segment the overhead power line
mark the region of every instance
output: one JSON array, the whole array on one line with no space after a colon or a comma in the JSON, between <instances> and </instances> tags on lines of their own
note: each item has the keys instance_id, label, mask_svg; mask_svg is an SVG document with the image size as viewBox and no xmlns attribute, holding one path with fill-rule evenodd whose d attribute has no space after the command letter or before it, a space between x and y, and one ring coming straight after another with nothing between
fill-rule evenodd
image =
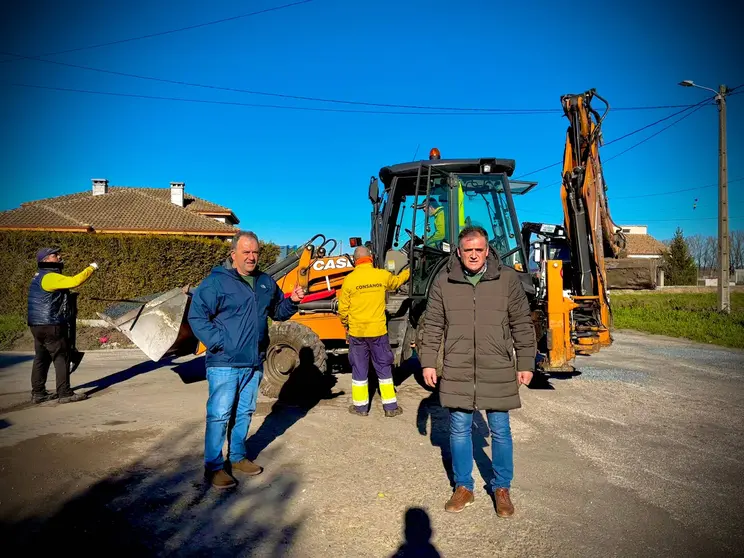
<instances>
[{"instance_id":1,"label":"overhead power line","mask_svg":"<svg viewBox=\"0 0 744 558\"><path fill-rule=\"evenodd\" d=\"M48 64L137 79L177 85L232 92L286 99L358 106L401 109L443 111L456 111L480 113L487 113L491 112L509 114L555 114L564 112L559 108L506 108L458 107L371 102L363 101L309 96L270 92L264 91L162 78L83 65L43 59L42 57L22 55L14 52L0 51L0 54L16 57L20 59L40 62ZM625 111L654 110L660 109L681 108L687 109L695 105L657 105L653 106L618 107L612 110Z\"/></svg>"},{"instance_id":2,"label":"overhead power line","mask_svg":"<svg viewBox=\"0 0 744 558\"><path fill-rule=\"evenodd\" d=\"M38 56L41 57L46 57L92 49L119 44L176 33L184 31L213 25L267 13L281 10L312 2L315 0L302 0L292 3L273 7L229 17L179 28L158 32L102 43L47 53ZM14 59L0 61L0 64L16 60Z\"/></svg>"},{"instance_id":3,"label":"overhead power line","mask_svg":"<svg viewBox=\"0 0 744 558\"><path fill-rule=\"evenodd\" d=\"M657 120L649 124L621 136L603 144L603 147L605 147L641 132L647 129L655 126L678 115L705 104L714 104L711 100L707 99L698 103L690 105L686 105L682 110L673 113L663 118ZM563 164L563 160L561 160L540 168L518 176L515 180L523 178Z\"/></svg>"},{"instance_id":4,"label":"overhead power line","mask_svg":"<svg viewBox=\"0 0 744 558\"><path fill-rule=\"evenodd\" d=\"M694 187L669 191L647 194L636 195L628 196L612 197L611 200L630 199L636 199L641 198L662 196L699 190L717 187L719 183L717 183ZM732 180L727 181L728 184L744 180L744 177L740 177Z\"/></svg>"},{"instance_id":5,"label":"overhead power line","mask_svg":"<svg viewBox=\"0 0 744 558\"><path fill-rule=\"evenodd\" d=\"M0 86L11 86L56 91L131 98L185 102L194 103L249 107L332 113L347 113L389 115L413 115L436 116L499 116L523 113L492 112L480 113L430 111L381 110L373 109L347 109L324 107L315 107L265 104L190 98L160 96L79 89L10 82L0 82Z\"/></svg>"},{"instance_id":6,"label":"overhead power line","mask_svg":"<svg viewBox=\"0 0 744 558\"><path fill-rule=\"evenodd\" d=\"M605 164L636 148L656 136L662 133L678 123L688 118L693 114L704 107L708 101L700 103L694 108L679 118L668 125L626 149L612 156L604 161Z\"/></svg>"}]
</instances>

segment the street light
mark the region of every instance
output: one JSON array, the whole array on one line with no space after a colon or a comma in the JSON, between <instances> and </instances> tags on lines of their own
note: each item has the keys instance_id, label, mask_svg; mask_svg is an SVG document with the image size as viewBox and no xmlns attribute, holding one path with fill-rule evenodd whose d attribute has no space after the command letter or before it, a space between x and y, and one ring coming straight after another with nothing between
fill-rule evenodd
<instances>
[{"instance_id":1,"label":"street light","mask_svg":"<svg viewBox=\"0 0 744 558\"><path fill-rule=\"evenodd\" d=\"M719 111L719 182L718 186L719 198L718 227L719 239L718 310L730 314L729 265L730 267L729 254L727 170L726 104L726 95L730 92L725 85L720 85L718 91L711 88L697 85L691 80L683 80L678 85L685 87L694 87L713 92Z\"/></svg>"}]
</instances>

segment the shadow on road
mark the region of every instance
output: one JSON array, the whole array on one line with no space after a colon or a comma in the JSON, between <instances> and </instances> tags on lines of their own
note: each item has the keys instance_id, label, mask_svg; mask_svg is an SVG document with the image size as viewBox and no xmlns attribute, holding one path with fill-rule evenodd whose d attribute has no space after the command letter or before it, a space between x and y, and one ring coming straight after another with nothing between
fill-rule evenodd
<instances>
[{"instance_id":1,"label":"shadow on road","mask_svg":"<svg viewBox=\"0 0 744 558\"><path fill-rule=\"evenodd\" d=\"M148 452L149 456L100 481L78 496L68 499L63 488L52 498L65 504L45 513L43 502L34 507L36 516L0 522L0 536L7 548L28 549L35 555L58 554L61 548L71 548L74 555L100 555L107 554L139 556L283 556L290 552L306 516L289 517L289 506L298 491L299 478L294 468L286 467L266 478L239 479L238 487L225 491L214 490L203 479L203 453L182 450L185 431L181 431Z\"/></svg>"},{"instance_id":2,"label":"shadow on road","mask_svg":"<svg viewBox=\"0 0 744 558\"><path fill-rule=\"evenodd\" d=\"M430 519L426 511L420 508L410 508L405 512L404 527L404 534L405 540L391 558L440 558L440 554L436 548L431 542L431 538L433 533Z\"/></svg>"},{"instance_id":3,"label":"shadow on road","mask_svg":"<svg viewBox=\"0 0 744 558\"><path fill-rule=\"evenodd\" d=\"M567 372L552 372L549 374L539 371L535 371L532 381L527 385L528 389L549 390L553 390L556 388L552 385L551 380L556 380L561 381L568 380L581 375L583 373L579 371Z\"/></svg>"},{"instance_id":4,"label":"shadow on road","mask_svg":"<svg viewBox=\"0 0 744 558\"><path fill-rule=\"evenodd\" d=\"M129 380L137 376L160 369L164 369L174 364L174 358L166 358L156 362L149 360L141 362L126 369L92 381L72 387L75 390L92 388L85 393L92 395L100 392L112 386ZM188 384L206 380L205 357L191 359L177 364L170 369L180 377L183 383Z\"/></svg>"},{"instance_id":5,"label":"shadow on road","mask_svg":"<svg viewBox=\"0 0 744 558\"><path fill-rule=\"evenodd\" d=\"M162 361L154 362L149 360L137 364L126 369L92 381L72 387L73 390L84 390L91 388L86 394L91 395L100 392L116 384L124 382L131 379L136 376L150 372L163 367L167 365L167 361Z\"/></svg>"},{"instance_id":6,"label":"shadow on road","mask_svg":"<svg viewBox=\"0 0 744 558\"><path fill-rule=\"evenodd\" d=\"M248 458L253 460L271 444L297 422L303 418L322 400L329 400L344 395L344 391L333 393L333 388L338 381L332 374L321 372L313 363L313 355L311 349L305 348L300 353L300 366L290 374L270 412L256 432L247 441Z\"/></svg>"},{"instance_id":7,"label":"shadow on road","mask_svg":"<svg viewBox=\"0 0 744 558\"><path fill-rule=\"evenodd\" d=\"M1 369L18 364L32 361L35 357L33 353L29 354L0 354L0 369Z\"/></svg>"},{"instance_id":8,"label":"shadow on road","mask_svg":"<svg viewBox=\"0 0 744 558\"><path fill-rule=\"evenodd\" d=\"M430 441L432 446L439 448L443 467L446 473L451 486L454 488L454 477L452 469L452 458L450 449L449 434L449 411L440 405L439 394L438 389L422 400L421 401L418 408L416 420L417 428L420 435L427 436L427 425L429 426L428 431Z\"/></svg>"},{"instance_id":9,"label":"shadow on road","mask_svg":"<svg viewBox=\"0 0 744 558\"><path fill-rule=\"evenodd\" d=\"M455 488L454 475L452 468L452 456L450 448L449 410L441 406L439 398L439 393L437 389L428 397L422 400L418 409L416 422L419 433L423 436L427 435L427 424L430 418L429 436L431 445L440 449L442 464L452 488ZM489 490L489 483L493 476L493 470L490 458L484 449L489 446L490 430L481 412L475 412L473 419L472 441L474 461L485 483L484 489Z\"/></svg>"}]
</instances>

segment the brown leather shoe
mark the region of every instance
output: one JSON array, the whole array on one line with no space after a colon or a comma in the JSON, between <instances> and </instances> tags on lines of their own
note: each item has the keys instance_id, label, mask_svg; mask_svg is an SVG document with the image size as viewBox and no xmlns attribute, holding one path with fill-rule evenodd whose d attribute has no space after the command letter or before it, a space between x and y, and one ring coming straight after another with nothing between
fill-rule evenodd
<instances>
[{"instance_id":1,"label":"brown leather shoe","mask_svg":"<svg viewBox=\"0 0 744 558\"><path fill-rule=\"evenodd\" d=\"M235 463L231 463L232 471L246 474L250 476L254 476L260 474L264 469L247 459L243 459Z\"/></svg>"},{"instance_id":2,"label":"brown leather shoe","mask_svg":"<svg viewBox=\"0 0 744 558\"><path fill-rule=\"evenodd\" d=\"M511 517L514 513L514 507L510 499L509 489L503 488L497 488L494 495L496 503L496 509L498 517Z\"/></svg>"},{"instance_id":3,"label":"brown leather shoe","mask_svg":"<svg viewBox=\"0 0 744 558\"><path fill-rule=\"evenodd\" d=\"M223 468L219 470L210 472L207 472L207 477L209 481L214 488L220 489L224 489L231 488L237 485L236 480L227 473Z\"/></svg>"},{"instance_id":4,"label":"brown leather shoe","mask_svg":"<svg viewBox=\"0 0 744 558\"><path fill-rule=\"evenodd\" d=\"M474 503L474 496L473 492L462 486L458 486L451 497L445 505L445 511L454 513L461 512L464 508Z\"/></svg>"}]
</instances>

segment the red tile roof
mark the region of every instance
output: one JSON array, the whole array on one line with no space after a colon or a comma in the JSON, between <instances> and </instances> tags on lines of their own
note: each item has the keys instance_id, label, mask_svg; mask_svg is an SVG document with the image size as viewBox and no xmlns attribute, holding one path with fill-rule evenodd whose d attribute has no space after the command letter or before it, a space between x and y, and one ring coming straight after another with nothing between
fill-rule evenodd
<instances>
[{"instance_id":1,"label":"red tile roof","mask_svg":"<svg viewBox=\"0 0 744 558\"><path fill-rule=\"evenodd\" d=\"M667 249L665 245L650 235L646 234L626 234L626 250L628 255L660 255L660 252L665 252Z\"/></svg>"},{"instance_id":2,"label":"red tile roof","mask_svg":"<svg viewBox=\"0 0 744 558\"><path fill-rule=\"evenodd\" d=\"M220 215L237 220L230 209L184 193L184 208L170 202L170 188L143 188L109 187L107 194L94 196L91 192L79 193L25 203L16 209L0 213L0 229L59 230L169 234L189 234L227 236L234 234L237 229L228 223L221 223L205 214Z\"/></svg>"}]
</instances>

